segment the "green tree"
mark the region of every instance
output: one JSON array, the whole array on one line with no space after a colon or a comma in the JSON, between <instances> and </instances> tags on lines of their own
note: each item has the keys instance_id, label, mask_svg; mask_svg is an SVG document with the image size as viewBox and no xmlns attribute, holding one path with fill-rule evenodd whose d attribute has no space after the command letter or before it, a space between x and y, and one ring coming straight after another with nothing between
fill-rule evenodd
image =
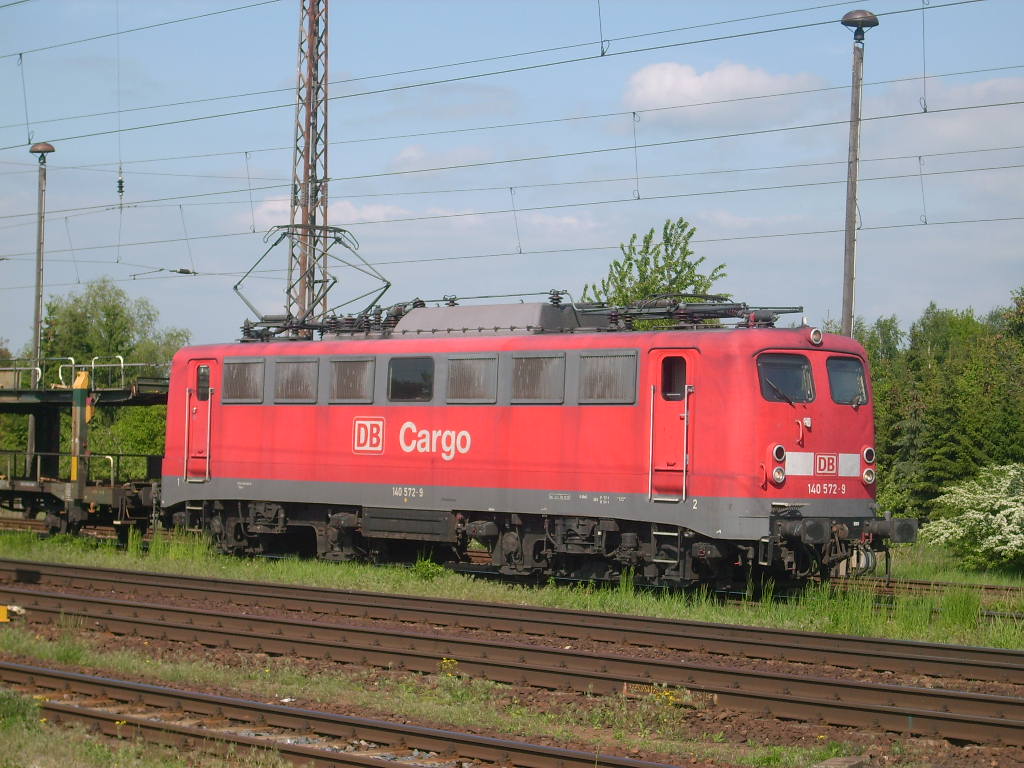
<instances>
[{"instance_id":1,"label":"green tree","mask_svg":"<svg viewBox=\"0 0 1024 768\"><path fill-rule=\"evenodd\" d=\"M25 449L27 432L27 417L16 414L0 414L0 450L21 451ZM11 362L14 357L7 346L8 341L0 337L0 369L11 366ZM0 387L14 385L16 379L10 372L6 374L0 370ZM7 455L0 455L0 474L6 474L8 461Z\"/></svg>"},{"instance_id":2,"label":"green tree","mask_svg":"<svg viewBox=\"0 0 1024 768\"><path fill-rule=\"evenodd\" d=\"M126 384L139 375L167 375L162 365L169 362L176 350L188 342L188 332L182 329L160 327L158 310L145 298L131 300L125 291L105 277L86 284L81 292L55 297L48 301L42 331L42 355L47 358L73 358L77 365L88 365L96 357L98 364L111 364L118 355L127 363L150 363L152 367L126 369ZM93 454L163 454L166 406L133 407L98 409L90 426L89 445ZM116 368L98 368L93 387L120 386L120 369ZM140 478L146 466L141 459L122 463L122 472ZM70 421L66 416L62 423L63 451L70 450ZM52 385L59 379L56 366L49 366L43 384Z\"/></svg>"},{"instance_id":3,"label":"green tree","mask_svg":"<svg viewBox=\"0 0 1024 768\"><path fill-rule=\"evenodd\" d=\"M698 271L705 261L704 257L694 259L690 241L696 230L683 217L676 220L667 220L662 228L660 241L655 242L656 229L652 228L638 243L638 234L632 235L628 244L620 244L622 257L611 262L606 277L598 283L585 285L582 296L583 300L603 302L611 306L622 306L658 296L685 293L708 294L715 282L726 276L724 263L717 265L707 275Z\"/></svg>"},{"instance_id":4,"label":"green tree","mask_svg":"<svg viewBox=\"0 0 1024 768\"><path fill-rule=\"evenodd\" d=\"M884 509L915 516L929 516L945 486L972 478L986 467L1024 461L1024 392L1018 384L1024 377L1024 339L1012 333L1014 308L996 310L983 319L968 311L941 309L931 304L905 334L894 318L881 318L871 327L859 327L858 335L868 351L871 362L876 416L876 443L879 459L879 503Z\"/></svg>"},{"instance_id":5,"label":"green tree","mask_svg":"<svg viewBox=\"0 0 1024 768\"><path fill-rule=\"evenodd\" d=\"M48 301L42 331L42 355L47 358L71 357L79 364L87 364L94 358L103 358L108 363L117 355L123 356L126 362L153 363L168 363L175 351L189 341L187 331L175 328L163 329L158 327L159 315L152 303L143 298L131 300L125 291L105 277L88 283L82 292L55 297Z\"/></svg>"}]
</instances>

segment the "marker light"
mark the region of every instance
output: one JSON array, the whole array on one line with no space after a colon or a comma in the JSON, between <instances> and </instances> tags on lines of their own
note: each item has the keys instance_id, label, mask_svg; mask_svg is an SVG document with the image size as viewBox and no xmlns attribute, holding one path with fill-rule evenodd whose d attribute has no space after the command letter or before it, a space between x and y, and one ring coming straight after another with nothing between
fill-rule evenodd
<instances>
[{"instance_id":1,"label":"marker light","mask_svg":"<svg viewBox=\"0 0 1024 768\"><path fill-rule=\"evenodd\" d=\"M783 462L786 457L786 452L785 448L780 444L778 444L773 448L772 455L776 462Z\"/></svg>"},{"instance_id":2,"label":"marker light","mask_svg":"<svg viewBox=\"0 0 1024 768\"><path fill-rule=\"evenodd\" d=\"M863 452L863 458L865 462L871 464L875 462L875 450L871 447L866 447Z\"/></svg>"}]
</instances>

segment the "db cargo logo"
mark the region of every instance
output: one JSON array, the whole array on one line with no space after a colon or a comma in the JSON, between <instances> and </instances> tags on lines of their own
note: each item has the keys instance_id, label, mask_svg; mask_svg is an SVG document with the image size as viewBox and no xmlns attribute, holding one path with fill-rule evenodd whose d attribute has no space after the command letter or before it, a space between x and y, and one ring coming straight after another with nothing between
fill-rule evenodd
<instances>
[{"instance_id":1,"label":"db cargo logo","mask_svg":"<svg viewBox=\"0 0 1024 768\"><path fill-rule=\"evenodd\" d=\"M384 450L384 434L385 420L381 418L355 418L353 426L353 453L368 454L382 454Z\"/></svg>"},{"instance_id":2,"label":"db cargo logo","mask_svg":"<svg viewBox=\"0 0 1024 768\"><path fill-rule=\"evenodd\" d=\"M820 475L838 475L839 466L838 454L815 454L815 474Z\"/></svg>"}]
</instances>

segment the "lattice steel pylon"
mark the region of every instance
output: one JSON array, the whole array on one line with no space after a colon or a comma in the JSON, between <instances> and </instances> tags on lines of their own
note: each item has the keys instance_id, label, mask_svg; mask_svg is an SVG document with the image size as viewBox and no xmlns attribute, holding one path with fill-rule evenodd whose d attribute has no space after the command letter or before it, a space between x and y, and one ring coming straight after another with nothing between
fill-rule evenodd
<instances>
[{"instance_id":1,"label":"lattice steel pylon","mask_svg":"<svg viewBox=\"0 0 1024 768\"><path fill-rule=\"evenodd\" d=\"M300 0L300 23L298 49L295 135L291 213L291 230L286 311L288 316L300 322L322 321L327 313L327 290L330 286L327 261L328 169L328 0Z\"/></svg>"}]
</instances>

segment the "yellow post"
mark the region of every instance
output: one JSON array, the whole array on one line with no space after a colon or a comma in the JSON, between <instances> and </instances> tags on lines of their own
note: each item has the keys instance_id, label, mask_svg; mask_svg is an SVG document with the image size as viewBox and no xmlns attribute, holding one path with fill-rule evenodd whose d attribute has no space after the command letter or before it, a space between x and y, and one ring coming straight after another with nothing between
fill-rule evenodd
<instances>
[{"instance_id":1,"label":"yellow post","mask_svg":"<svg viewBox=\"0 0 1024 768\"><path fill-rule=\"evenodd\" d=\"M78 372L72 386L72 451L70 475L71 482L79 486L76 490L76 498L80 499L84 491L84 477L80 483L79 462L87 450L87 423L90 419L88 397L90 385L89 372L84 370Z\"/></svg>"}]
</instances>

